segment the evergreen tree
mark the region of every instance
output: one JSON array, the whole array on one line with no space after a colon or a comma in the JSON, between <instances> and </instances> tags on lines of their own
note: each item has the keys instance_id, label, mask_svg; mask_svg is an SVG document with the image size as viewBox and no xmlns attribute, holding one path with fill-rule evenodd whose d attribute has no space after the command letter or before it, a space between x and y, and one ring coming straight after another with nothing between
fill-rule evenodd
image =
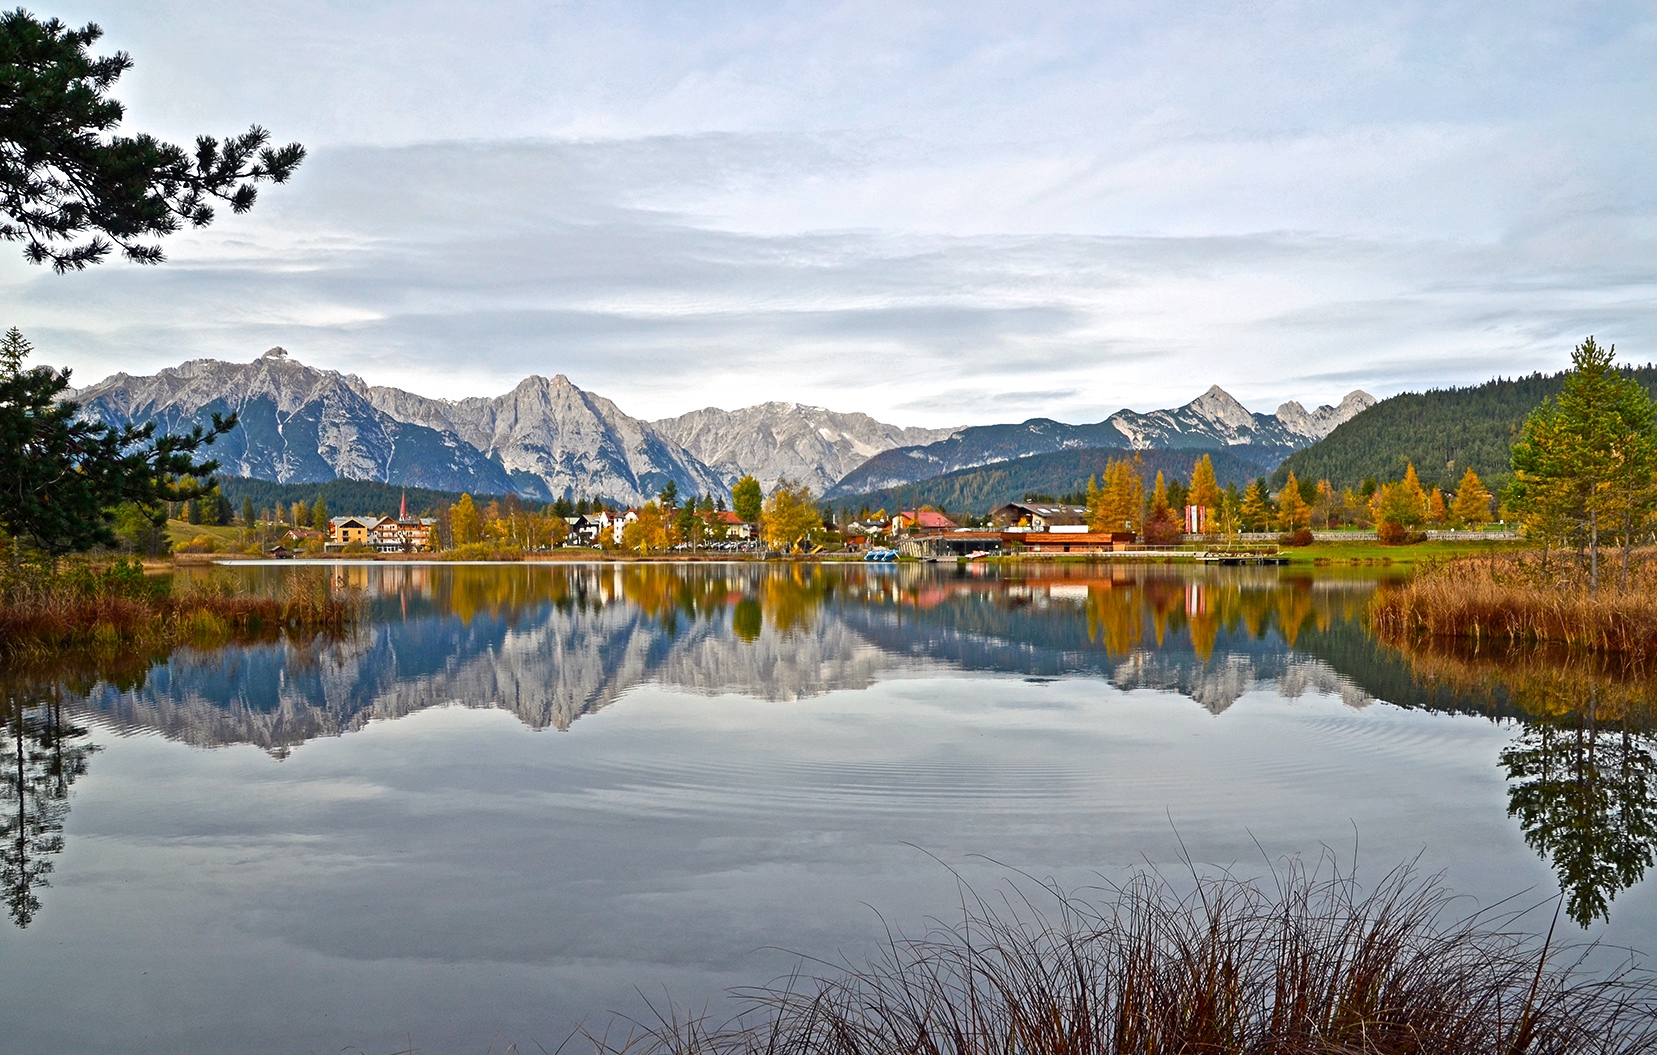
<instances>
[{"instance_id":1,"label":"evergreen tree","mask_svg":"<svg viewBox=\"0 0 1657 1055\"><path fill-rule=\"evenodd\" d=\"M198 428L185 435L156 435L154 424L118 428L77 419L79 404L58 398L70 387L70 372L23 366L33 347L14 326L0 341L0 494L0 529L10 536L51 556L118 544L113 528L115 508L128 501L147 511L157 525L164 523L169 503L195 499L207 489L196 480L217 469L217 462L195 462L195 453L235 426L235 416L225 419L215 415L210 431Z\"/></svg>"},{"instance_id":2,"label":"evergreen tree","mask_svg":"<svg viewBox=\"0 0 1657 1055\"><path fill-rule=\"evenodd\" d=\"M244 497L241 506L241 518L244 526L253 527L256 522L256 515L253 502L251 497Z\"/></svg>"},{"instance_id":3,"label":"evergreen tree","mask_svg":"<svg viewBox=\"0 0 1657 1055\"><path fill-rule=\"evenodd\" d=\"M701 533L698 529L703 525L698 515L696 500L688 501L680 508L676 517L675 524L677 535L680 541L696 545L700 543L700 537Z\"/></svg>"},{"instance_id":4,"label":"evergreen tree","mask_svg":"<svg viewBox=\"0 0 1657 1055\"><path fill-rule=\"evenodd\" d=\"M1530 532L1547 546L1574 537L1587 551L1589 590L1599 587L1601 537L1621 531L1625 579L1629 551L1649 522L1654 502L1653 471L1657 469L1657 441L1653 435L1657 412L1647 391L1614 369L1615 346L1601 347L1591 336L1573 351L1572 364L1557 401L1545 401L1527 418L1511 453L1515 480L1509 499Z\"/></svg>"},{"instance_id":5,"label":"evergreen tree","mask_svg":"<svg viewBox=\"0 0 1657 1055\"><path fill-rule=\"evenodd\" d=\"M96 58L86 50L103 35L96 23L72 30L56 19L42 22L20 7L0 16L0 179L1 239L23 242L25 259L37 264L50 261L55 271L79 270L102 260L115 245L134 263L157 263L163 259L162 247L150 240L213 222L215 200L242 214L253 206L260 182L285 183L305 156L302 146L271 147L269 134L257 125L220 143L214 137L198 136L193 152L146 135L110 135L125 117L123 105L106 94L133 63L124 52Z\"/></svg>"},{"instance_id":6,"label":"evergreen tree","mask_svg":"<svg viewBox=\"0 0 1657 1055\"><path fill-rule=\"evenodd\" d=\"M319 496L312 508L310 518L312 528L320 532L327 533L330 527L330 516L328 508L324 500Z\"/></svg>"}]
</instances>

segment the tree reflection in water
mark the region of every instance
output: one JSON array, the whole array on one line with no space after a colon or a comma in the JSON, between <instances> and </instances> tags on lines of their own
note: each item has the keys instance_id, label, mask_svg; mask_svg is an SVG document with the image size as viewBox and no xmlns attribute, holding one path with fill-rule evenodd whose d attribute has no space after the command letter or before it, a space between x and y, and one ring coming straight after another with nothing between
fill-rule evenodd
<instances>
[{"instance_id":1,"label":"tree reflection in water","mask_svg":"<svg viewBox=\"0 0 1657 1055\"><path fill-rule=\"evenodd\" d=\"M1552 718L1528 727L1500 756L1509 778L1509 815L1518 819L1528 844L1552 860L1567 896L1567 913L1582 927L1609 916L1610 902L1617 892L1638 882L1653 862L1653 844L1657 837L1657 801L1653 795L1654 762L1651 736L1631 730L1626 717L1609 728L1596 723L1590 703L1569 724Z\"/></svg>"},{"instance_id":2,"label":"tree reflection in water","mask_svg":"<svg viewBox=\"0 0 1657 1055\"><path fill-rule=\"evenodd\" d=\"M69 791L75 780L86 773L88 758L96 748L88 740L88 729L66 720L60 691L37 692L7 691L0 726L6 734L0 748L0 766L4 772L0 782L0 884L11 920L19 927L27 927L41 907L38 890L49 885L47 878L53 867L52 856L64 850L63 826L69 812Z\"/></svg>"},{"instance_id":3,"label":"tree reflection in water","mask_svg":"<svg viewBox=\"0 0 1657 1055\"><path fill-rule=\"evenodd\" d=\"M1509 780L1509 815L1517 820L1528 845L1553 864L1569 916L1583 928L1608 917L1615 895L1640 881L1657 859L1657 740L1653 724L1654 685L1649 672L1608 659L1554 650L1514 648L1488 652L1462 643L1420 641L1401 645L1417 676L1481 694L1494 705L1521 717L1521 730L1499 757Z\"/></svg>"}]
</instances>

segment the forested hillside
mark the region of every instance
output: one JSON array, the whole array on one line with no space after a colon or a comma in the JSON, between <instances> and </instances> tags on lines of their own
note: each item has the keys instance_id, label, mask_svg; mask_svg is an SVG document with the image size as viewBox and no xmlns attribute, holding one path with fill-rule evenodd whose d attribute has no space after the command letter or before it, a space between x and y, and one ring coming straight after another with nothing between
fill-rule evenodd
<instances>
[{"instance_id":1,"label":"forested hillside","mask_svg":"<svg viewBox=\"0 0 1657 1055\"><path fill-rule=\"evenodd\" d=\"M217 478L221 492L233 507L239 507L244 497L250 498L256 511L277 508L285 509L297 501L311 507L320 496L330 512L336 515L397 515L405 491L410 514L428 515L459 500L461 493L413 487L406 488L378 482L344 479L313 483L285 484L259 479L221 476ZM481 503L494 496L475 495Z\"/></svg>"},{"instance_id":2,"label":"forested hillside","mask_svg":"<svg viewBox=\"0 0 1657 1055\"><path fill-rule=\"evenodd\" d=\"M1559 395L1563 373L1494 380L1477 386L1401 394L1382 401L1336 428L1328 437L1289 456L1277 469L1272 481L1279 486L1292 470L1299 480L1329 479L1337 488L1358 487L1367 478L1383 481L1401 479L1407 463L1413 463L1423 484L1452 489L1468 467L1472 467L1491 490L1498 491L1510 480L1509 451L1513 436L1527 415L1545 399ZM1650 391L1657 395L1657 368L1649 365L1626 371Z\"/></svg>"},{"instance_id":3,"label":"forested hillside","mask_svg":"<svg viewBox=\"0 0 1657 1055\"><path fill-rule=\"evenodd\" d=\"M1141 473L1148 486L1160 470L1169 479L1189 483L1195 460L1206 453L1211 459L1220 485L1234 482L1240 487L1269 470L1265 465L1239 456L1250 448L1236 447L1217 450L1133 450L1088 448L1054 452L960 470L907 485L832 499L834 507L856 511L866 504L872 509L894 510L929 505L953 513L982 514L1005 502L1018 500L1028 493L1057 496L1085 491L1090 477L1102 475L1112 458L1141 458Z\"/></svg>"}]
</instances>

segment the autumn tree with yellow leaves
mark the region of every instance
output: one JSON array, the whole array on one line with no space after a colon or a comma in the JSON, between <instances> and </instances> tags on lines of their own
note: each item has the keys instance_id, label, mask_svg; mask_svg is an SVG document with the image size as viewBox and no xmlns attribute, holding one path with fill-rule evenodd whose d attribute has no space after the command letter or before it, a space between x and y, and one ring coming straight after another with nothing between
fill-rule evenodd
<instances>
[{"instance_id":1,"label":"autumn tree with yellow leaves","mask_svg":"<svg viewBox=\"0 0 1657 1055\"><path fill-rule=\"evenodd\" d=\"M1292 533L1300 529L1309 529L1311 522L1311 508L1301 495L1299 483L1291 470L1278 498L1278 519L1281 529L1286 532Z\"/></svg>"},{"instance_id":2,"label":"autumn tree with yellow leaves","mask_svg":"<svg viewBox=\"0 0 1657 1055\"><path fill-rule=\"evenodd\" d=\"M1476 528L1490 519L1490 502L1492 496L1471 466L1464 473L1458 486L1451 512L1454 524Z\"/></svg>"},{"instance_id":3,"label":"autumn tree with yellow leaves","mask_svg":"<svg viewBox=\"0 0 1657 1055\"><path fill-rule=\"evenodd\" d=\"M1100 532L1142 532L1145 500L1143 482L1133 461L1122 458L1113 458L1107 464L1102 485L1096 478L1089 478L1087 522L1090 530Z\"/></svg>"},{"instance_id":4,"label":"autumn tree with yellow leaves","mask_svg":"<svg viewBox=\"0 0 1657 1055\"><path fill-rule=\"evenodd\" d=\"M1204 453L1194 465L1187 501L1191 505L1208 507L1212 515L1217 516L1222 502L1222 491L1218 484L1210 455Z\"/></svg>"},{"instance_id":5,"label":"autumn tree with yellow leaves","mask_svg":"<svg viewBox=\"0 0 1657 1055\"><path fill-rule=\"evenodd\" d=\"M760 514L761 536L772 549L787 551L803 544L822 525L821 516L816 506L810 486L782 477L764 503Z\"/></svg>"}]
</instances>

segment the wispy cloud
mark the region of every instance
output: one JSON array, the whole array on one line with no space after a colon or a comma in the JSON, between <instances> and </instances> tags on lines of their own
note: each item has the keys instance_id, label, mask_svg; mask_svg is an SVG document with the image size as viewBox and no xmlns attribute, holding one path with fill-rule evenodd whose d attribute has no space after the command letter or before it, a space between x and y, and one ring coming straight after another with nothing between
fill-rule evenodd
<instances>
[{"instance_id":1,"label":"wispy cloud","mask_svg":"<svg viewBox=\"0 0 1657 1055\"><path fill-rule=\"evenodd\" d=\"M947 424L1041 414L1074 420L1182 402L1216 381L1256 407L1332 401L1354 386L1377 393L1559 366L1572 342L1592 331L1637 359L1657 357L1653 186L1657 134L1632 115L1651 111L1653 19L1640 5L1465 11L1380 7L916 4L635 8L501 4L467 22L437 4L215 6L165 2L96 15L139 63L126 92L134 125L178 137L260 121L317 147L294 186L271 190L254 213L175 240L168 265L53 277L0 253L0 302L50 356L88 381L116 369L146 371L192 356L247 358L280 343L305 360L439 395L501 391L526 372L563 373L644 416L782 397L864 410L904 422Z\"/></svg>"}]
</instances>

